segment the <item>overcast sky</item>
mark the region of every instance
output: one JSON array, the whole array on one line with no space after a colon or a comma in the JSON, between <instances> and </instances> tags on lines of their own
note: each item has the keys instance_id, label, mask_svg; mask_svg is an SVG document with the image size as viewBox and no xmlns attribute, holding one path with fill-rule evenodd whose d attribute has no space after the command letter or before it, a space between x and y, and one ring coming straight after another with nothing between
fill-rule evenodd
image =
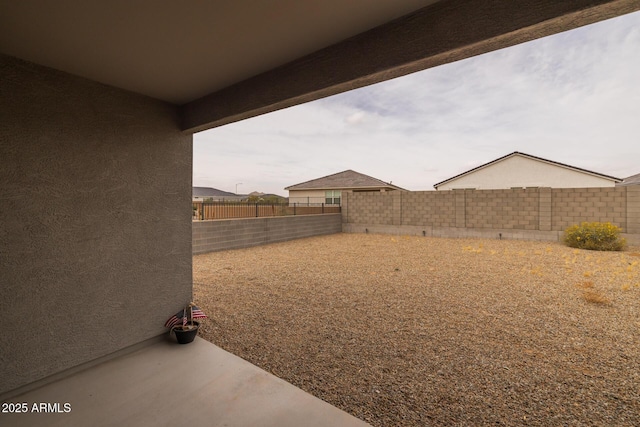
<instances>
[{"instance_id":1,"label":"overcast sky","mask_svg":"<svg viewBox=\"0 0 640 427\"><path fill-rule=\"evenodd\" d=\"M621 178L640 173L640 13L635 13L564 33L410 75L196 134L194 138L193 184L228 191L242 193L257 191L288 196L284 187L349 169L363 173L410 190L434 190L433 185L469 169L516 151Z\"/></svg>"}]
</instances>

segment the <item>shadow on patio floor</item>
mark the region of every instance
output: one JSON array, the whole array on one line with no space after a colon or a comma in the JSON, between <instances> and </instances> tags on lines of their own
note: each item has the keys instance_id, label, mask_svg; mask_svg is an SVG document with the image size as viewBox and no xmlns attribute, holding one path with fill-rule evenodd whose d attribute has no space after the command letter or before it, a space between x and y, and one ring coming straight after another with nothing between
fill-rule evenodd
<instances>
[{"instance_id":1,"label":"shadow on patio floor","mask_svg":"<svg viewBox=\"0 0 640 427\"><path fill-rule=\"evenodd\" d=\"M28 414L12 414L0 413L0 424L16 426L172 426L192 425L213 426L328 426L363 427L369 425L202 339L197 338L192 344L181 345L165 340L151 344L132 353L119 357L13 398L7 402L27 403ZM59 409L50 404L49 409L61 411L53 413L32 412L34 403L39 410L41 403L59 403Z\"/></svg>"}]
</instances>

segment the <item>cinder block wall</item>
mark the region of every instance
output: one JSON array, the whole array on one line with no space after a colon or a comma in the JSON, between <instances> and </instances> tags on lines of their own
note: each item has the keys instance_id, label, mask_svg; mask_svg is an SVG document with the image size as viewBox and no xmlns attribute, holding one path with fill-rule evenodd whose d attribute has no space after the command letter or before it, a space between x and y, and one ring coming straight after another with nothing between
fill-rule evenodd
<instances>
[{"instance_id":1,"label":"cinder block wall","mask_svg":"<svg viewBox=\"0 0 640 427\"><path fill-rule=\"evenodd\" d=\"M618 187L602 188L556 189L552 189L552 230L563 230L571 225L586 221L610 222L620 227L627 233L627 192L634 187L624 186Z\"/></svg>"},{"instance_id":2,"label":"cinder block wall","mask_svg":"<svg viewBox=\"0 0 640 427\"><path fill-rule=\"evenodd\" d=\"M192 246L193 254L199 254L209 252L232 249L237 249L313 236L338 233L342 232L341 214L326 214L322 215L309 215L274 217L200 221L193 222L192 235Z\"/></svg>"},{"instance_id":3,"label":"cinder block wall","mask_svg":"<svg viewBox=\"0 0 640 427\"><path fill-rule=\"evenodd\" d=\"M345 212L343 203L343 214L349 218L350 222L359 223L382 224L392 224L393 220L393 198L392 193L383 193L379 192L363 193L357 192L355 193L349 193L349 198L357 208L352 211Z\"/></svg>"},{"instance_id":4,"label":"cinder block wall","mask_svg":"<svg viewBox=\"0 0 640 427\"><path fill-rule=\"evenodd\" d=\"M539 217L539 203L537 189L520 189L516 190L488 190L482 191L464 190L465 214L465 228L473 228L511 229L534 230L538 229Z\"/></svg>"},{"instance_id":5,"label":"cinder block wall","mask_svg":"<svg viewBox=\"0 0 640 427\"><path fill-rule=\"evenodd\" d=\"M640 184L635 186L630 186L626 187L627 189L627 233L636 235L640 235Z\"/></svg>"},{"instance_id":6,"label":"cinder block wall","mask_svg":"<svg viewBox=\"0 0 640 427\"><path fill-rule=\"evenodd\" d=\"M371 232L449 237L473 237L545 240L558 240L568 226L585 221L610 222L620 227L631 244L640 244L640 186L564 189L539 188L496 190L466 190L414 192L362 193L343 192L343 232Z\"/></svg>"},{"instance_id":7,"label":"cinder block wall","mask_svg":"<svg viewBox=\"0 0 640 427\"><path fill-rule=\"evenodd\" d=\"M396 195L395 197L401 201L402 211L402 224L412 226L427 225L437 227L456 227L456 200L454 192L434 192L409 192Z\"/></svg>"},{"instance_id":8,"label":"cinder block wall","mask_svg":"<svg viewBox=\"0 0 640 427\"><path fill-rule=\"evenodd\" d=\"M4 326L0 338L0 396L15 392L19 388L165 333L164 321L191 298L191 183L192 137L179 130L176 108L164 103L5 56L0 55L0 322Z\"/></svg>"}]
</instances>

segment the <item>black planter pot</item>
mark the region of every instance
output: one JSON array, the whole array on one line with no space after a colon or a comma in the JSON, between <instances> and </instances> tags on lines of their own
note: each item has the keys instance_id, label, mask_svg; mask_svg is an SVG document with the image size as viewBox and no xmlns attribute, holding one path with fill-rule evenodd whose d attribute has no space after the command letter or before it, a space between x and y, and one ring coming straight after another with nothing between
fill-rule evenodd
<instances>
[{"instance_id":1,"label":"black planter pot","mask_svg":"<svg viewBox=\"0 0 640 427\"><path fill-rule=\"evenodd\" d=\"M191 343L195 338L197 334L199 327L199 323L194 321L193 324L196 328L185 330L182 329L182 326L178 326L172 329L175 334L179 344L184 344Z\"/></svg>"}]
</instances>

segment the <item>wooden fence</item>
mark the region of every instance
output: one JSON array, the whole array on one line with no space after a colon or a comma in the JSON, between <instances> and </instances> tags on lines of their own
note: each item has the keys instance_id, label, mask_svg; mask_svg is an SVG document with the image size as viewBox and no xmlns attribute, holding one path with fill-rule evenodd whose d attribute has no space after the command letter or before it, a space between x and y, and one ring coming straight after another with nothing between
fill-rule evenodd
<instances>
[{"instance_id":1,"label":"wooden fence","mask_svg":"<svg viewBox=\"0 0 640 427\"><path fill-rule=\"evenodd\" d=\"M342 209L338 206L325 206L323 203L315 206L301 206L285 204L261 204L217 202L193 202L193 220L209 220L239 218L266 217L296 215L329 214L327 213L340 213Z\"/></svg>"}]
</instances>

